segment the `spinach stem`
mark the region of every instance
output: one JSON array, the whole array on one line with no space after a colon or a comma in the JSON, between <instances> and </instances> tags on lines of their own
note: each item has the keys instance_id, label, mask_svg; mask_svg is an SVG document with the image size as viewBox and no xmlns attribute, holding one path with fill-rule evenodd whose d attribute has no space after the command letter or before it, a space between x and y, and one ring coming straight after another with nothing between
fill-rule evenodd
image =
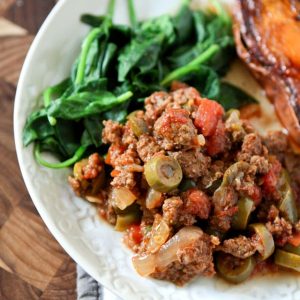
<instances>
[{"instance_id":1,"label":"spinach stem","mask_svg":"<svg viewBox=\"0 0 300 300\"><path fill-rule=\"evenodd\" d=\"M51 102L52 90L52 88L50 87L48 88L44 91L43 96L44 104L45 108L49 106ZM55 126L57 121L56 120L55 118L51 116L47 116L49 122L51 126Z\"/></svg>"},{"instance_id":2,"label":"spinach stem","mask_svg":"<svg viewBox=\"0 0 300 300\"><path fill-rule=\"evenodd\" d=\"M86 62L89 50L93 41L101 36L101 34L108 34L108 30L107 29L111 23L115 5L115 0L110 0L108 7L107 12L106 18L102 24L101 27L92 29L92 30L85 39L83 43L76 75L75 82L76 85L82 84L84 79L85 73Z\"/></svg>"},{"instance_id":3,"label":"spinach stem","mask_svg":"<svg viewBox=\"0 0 300 300\"><path fill-rule=\"evenodd\" d=\"M40 145L38 142L35 146L34 151L34 155L36 160L39 164L49 168L59 169L61 168L65 168L70 166L77 162L82 156L85 152L87 148L87 146L80 146L72 157L63 162L57 163L51 163L44 160L41 155L41 150Z\"/></svg>"},{"instance_id":4,"label":"spinach stem","mask_svg":"<svg viewBox=\"0 0 300 300\"><path fill-rule=\"evenodd\" d=\"M84 41L82 45L82 48L79 61L78 67L75 80L75 84L77 85L82 84L85 75L85 71L87 56L91 45L95 39L99 37L103 31L103 29L101 28L94 28L88 35Z\"/></svg>"},{"instance_id":5,"label":"spinach stem","mask_svg":"<svg viewBox=\"0 0 300 300\"><path fill-rule=\"evenodd\" d=\"M107 11L107 17L108 17L112 19L115 5L115 0L110 0Z\"/></svg>"},{"instance_id":6,"label":"spinach stem","mask_svg":"<svg viewBox=\"0 0 300 300\"><path fill-rule=\"evenodd\" d=\"M137 21L136 14L134 6L133 0L127 0L129 15L130 21L133 28L136 29L137 27L138 22Z\"/></svg>"},{"instance_id":7,"label":"spinach stem","mask_svg":"<svg viewBox=\"0 0 300 300\"><path fill-rule=\"evenodd\" d=\"M172 81L180 78L195 70L199 68L201 64L202 64L208 60L212 57L220 50L220 46L216 44L213 44L206 50L193 60L185 66L178 68L174 70L170 73L161 81L161 85L165 86L172 82Z\"/></svg>"},{"instance_id":8,"label":"spinach stem","mask_svg":"<svg viewBox=\"0 0 300 300\"><path fill-rule=\"evenodd\" d=\"M127 91L129 92L126 92L117 97L117 102L120 102L118 103L126 101L128 99L133 96L133 93L131 91Z\"/></svg>"}]
</instances>

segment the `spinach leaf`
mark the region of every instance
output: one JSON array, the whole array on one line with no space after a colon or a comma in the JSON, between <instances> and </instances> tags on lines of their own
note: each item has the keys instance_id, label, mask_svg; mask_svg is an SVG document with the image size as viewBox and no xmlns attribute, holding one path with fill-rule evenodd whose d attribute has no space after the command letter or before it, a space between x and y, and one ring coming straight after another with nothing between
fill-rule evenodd
<instances>
[{"instance_id":1,"label":"spinach leaf","mask_svg":"<svg viewBox=\"0 0 300 300\"><path fill-rule=\"evenodd\" d=\"M196 33L197 39L197 43L202 43L204 40L206 36L206 18L204 13L200 11L194 11L193 14L193 19Z\"/></svg>"},{"instance_id":2,"label":"spinach leaf","mask_svg":"<svg viewBox=\"0 0 300 300\"><path fill-rule=\"evenodd\" d=\"M118 80L121 82L125 81L127 74L136 67L139 71L145 72L151 70L157 63L160 55L166 47L174 43L176 37L171 18L168 16L163 16L152 20L144 22L138 30L136 37L132 39L130 43L122 50L118 58Z\"/></svg>"},{"instance_id":3,"label":"spinach leaf","mask_svg":"<svg viewBox=\"0 0 300 300\"><path fill-rule=\"evenodd\" d=\"M55 134L55 130L54 129L50 124L48 120L46 111L47 110L43 109L42 110L34 112L28 117L25 125L23 131L23 142L24 146L27 146L34 141L45 138L51 136Z\"/></svg>"},{"instance_id":4,"label":"spinach leaf","mask_svg":"<svg viewBox=\"0 0 300 300\"><path fill-rule=\"evenodd\" d=\"M112 120L120 123L124 123L126 119L128 113L128 109L129 103L127 102L124 103L115 107L110 110L103 113L102 116L104 120Z\"/></svg>"},{"instance_id":5,"label":"spinach leaf","mask_svg":"<svg viewBox=\"0 0 300 300\"><path fill-rule=\"evenodd\" d=\"M61 152L65 154L64 155L65 157L69 157L73 155L76 151L80 145L81 128L77 125L80 125L75 123L68 120L58 119L57 120L56 126L54 126L56 138L60 146Z\"/></svg>"},{"instance_id":6,"label":"spinach leaf","mask_svg":"<svg viewBox=\"0 0 300 300\"><path fill-rule=\"evenodd\" d=\"M100 25L104 22L105 18L105 16L98 16L90 14L82 14L80 18L81 22L82 22L92 27L100 27Z\"/></svg>"},{"instance_id":7,"label":"spinach leaf","mask_svg":"<svg viewBox=\"0 0 300 300\"><path fill-rule=\"evenodd\" d=\"M216 98L217 101L223 106L225 110L228 110L232 108L239 108L245 105L253 103L257 103L257 100L255 99L251 96L237 87L228 83L222 82L220 87L220 91L218 96Z\"/></svg>"},{"instance_id":8,"label":"spinach leaf","mask_svg":"<svg viewBox=\"0 0 300 300\"><path fill-rule=\"evenodd\" d=\"M178 44L180 45L188 41L193 37L191 37L193 30L193 16L192 12L187 3L182 6L178 14L173 18L172 19L174 29L176 33L176 42L177 46Z\"/></svg>"},{"instance_id":9,"label":"spinach leaf","mask_svg":"<svg viewBox=\"0 0 300 300\"><path fill-rule=\"evenodd\" d=\"M88 81L81 85L76 86L76 88L72 93L76 93L85 92L83 91L89 92L106 91L107 89L108 80L105 77L101 78L97 77L99 78ZM66 98L70 96L72 94L68 95L66 95L64 94L62 98Z\"/></svg>"},{"instance_id":10,"label":"spinach leaf","mask_svg":"<svg viewBox=\"0 0 300 300\"><path fill-rule=\"evenodd\" d=\"M72 95L65 99L61 98L51 103L51 104L47 109L48 114L53 117L58 118L69 120L76 120L85 117L101 113L110 109L122 103L127 101L133 94L130 92L125 93L120 96L116 97L112 93L105 91L100 91L98 92L83 92Z\"/></svg>"},{"instance_id":11,"label":"spinach leaf","mask_svg":"<svg viewBox=\"0 0 300 300\"><path fill-rule=\"evenodd\" d=\"M137 39L132 41L128 46L126 46L119 56L118 59L118 79L120 82L124 82L129 72L140 63L140 66L143 71L150 69L156 64L158 57L160 49L161 51L160 45L163 40L163 36L161 35L155 37L155 40L149 39L141 40Z\"/></svg>"},{"instance_id":12,"label":"spinach leaf","mask_svg":"<svg viewBox=\"0 0 300 300\"><path fill-rule=\"evenodd\" d=\"M207 98L214 99L220 94L220 80L218 74L212 69L208 67L204 66L202 67L183 78L183 81L194 87L200 92L202 96Z\"/></svg>"},{"instance_id":13,"label":"spinach leaf","mask_svg":"<svg viewBox=\"0 0 300 300\"><path fill-rule=\"evenodd\" d=\"M108 43L106 47L101 66L100 75L102 76L106 76L108 72L108 69L113 60L115 55L117 51L117 45L113 43Z\"/></svg>"},{"instance_id":14,"label":"spinach leaf","mask_svg":"<svg viewBox=\"0 0 300 300\"><path fill-rule=\"evenodd\" d=\"M50 136L44 139L39 142L40 143L40 147L42 151L49 152L53 153L61 158L64 158L65 156L65 154L61 152L61 146L58 142L56 138L52 136Z\"/></svg>"},{"instance_id":15,"label":"spinach leaf","mask_svg":"<svg viewBox=\"0 0 300 300\"><path fill-rule=\"evenodd\" d=\"M83 122L84 126L86 129L92 142L96 147L100 147L102 143L102 139L101 135L103 127L103 120L98 116L92 116L94 117L85 118Z\"/></svg>"}]
</instances>

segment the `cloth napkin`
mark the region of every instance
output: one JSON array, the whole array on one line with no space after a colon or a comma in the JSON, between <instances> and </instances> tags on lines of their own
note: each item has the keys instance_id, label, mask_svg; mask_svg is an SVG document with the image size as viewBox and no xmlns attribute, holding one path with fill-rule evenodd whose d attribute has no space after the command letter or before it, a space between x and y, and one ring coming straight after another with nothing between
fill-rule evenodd
<instances>
[{"instance_id":1,"label":"cloth napkin","mask_svg":"<svg viewBox=\"0 0 300 300\"><path fill-rule=\"evenodd\" d=\"M122 300L122 299L118 297L105 288L101 285L81 268L78 264L77 266L77 299L80 300Z\"/></svg>"}]
</instances>

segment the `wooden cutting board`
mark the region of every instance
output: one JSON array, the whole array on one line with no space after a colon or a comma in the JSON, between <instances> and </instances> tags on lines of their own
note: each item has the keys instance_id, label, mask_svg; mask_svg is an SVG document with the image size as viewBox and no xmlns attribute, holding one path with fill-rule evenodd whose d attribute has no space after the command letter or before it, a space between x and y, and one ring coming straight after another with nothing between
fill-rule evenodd
<instances>
[{"instance_id":1,"label":"wooden cutting board","mask_svg":"<svg viewBox=\"0 0 300 300\"><path fill-rule=\"evenodd\" d=\"M38 29L56 1L52 0L0 0L0 105L1 109L0 124L0 300L9 300L58 299L56 300L76 299L76 288L75 284L76 274L75 264L55 240L44 224L37 212L24 185L17 161L13 138L13 108L16 86L20 71L27 51Z\"/></svg>"}]
</instances>

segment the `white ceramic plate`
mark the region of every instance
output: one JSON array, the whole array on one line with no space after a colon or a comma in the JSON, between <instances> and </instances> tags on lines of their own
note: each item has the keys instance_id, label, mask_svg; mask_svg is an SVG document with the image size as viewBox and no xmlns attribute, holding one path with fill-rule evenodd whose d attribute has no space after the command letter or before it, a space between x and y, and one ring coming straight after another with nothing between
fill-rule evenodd
<instances>
[{"instance_id":1,"label":"white ceramic plate","mask_svg":"<svg viewBox=\"0 0 300 300\"><path fill-rule=\"evenodd\" d=\"M55 237L73 259L78 263L91 275L106 287L124 299L204 299L208 300L217 299L249 299L253 300L272 299L300 299L300 279L293 274L259 277L239 285L229 285L218 279L199 278L182 288L177 287L171 283L143 278L137 275L131 264L132 253L122 245L121 234L116 232L107 224L98 218L93 207L75 196L67 184L67 177L69 170L53 170L44 168L36 164L32 154L32 147L24 148L22 144L22 130L26 118L37 104L37 99L45 87L56 83L69 74L70 67L74 59L79 54L81 40L87 32L88 28L79 22L79 17L83 12L98 13L104 13L106 8L107 0L60 0L45 22L33 43L25 62L21 75L16 96L14 118L16 148L21 169L26 185L34 203L46 224ZM136 0L137 11L139 18L146 18L177 10L180 0ZM115 19L119 24L128 22L126 0L119 0L116 6Z\"/></svg>"}]
</instances>

